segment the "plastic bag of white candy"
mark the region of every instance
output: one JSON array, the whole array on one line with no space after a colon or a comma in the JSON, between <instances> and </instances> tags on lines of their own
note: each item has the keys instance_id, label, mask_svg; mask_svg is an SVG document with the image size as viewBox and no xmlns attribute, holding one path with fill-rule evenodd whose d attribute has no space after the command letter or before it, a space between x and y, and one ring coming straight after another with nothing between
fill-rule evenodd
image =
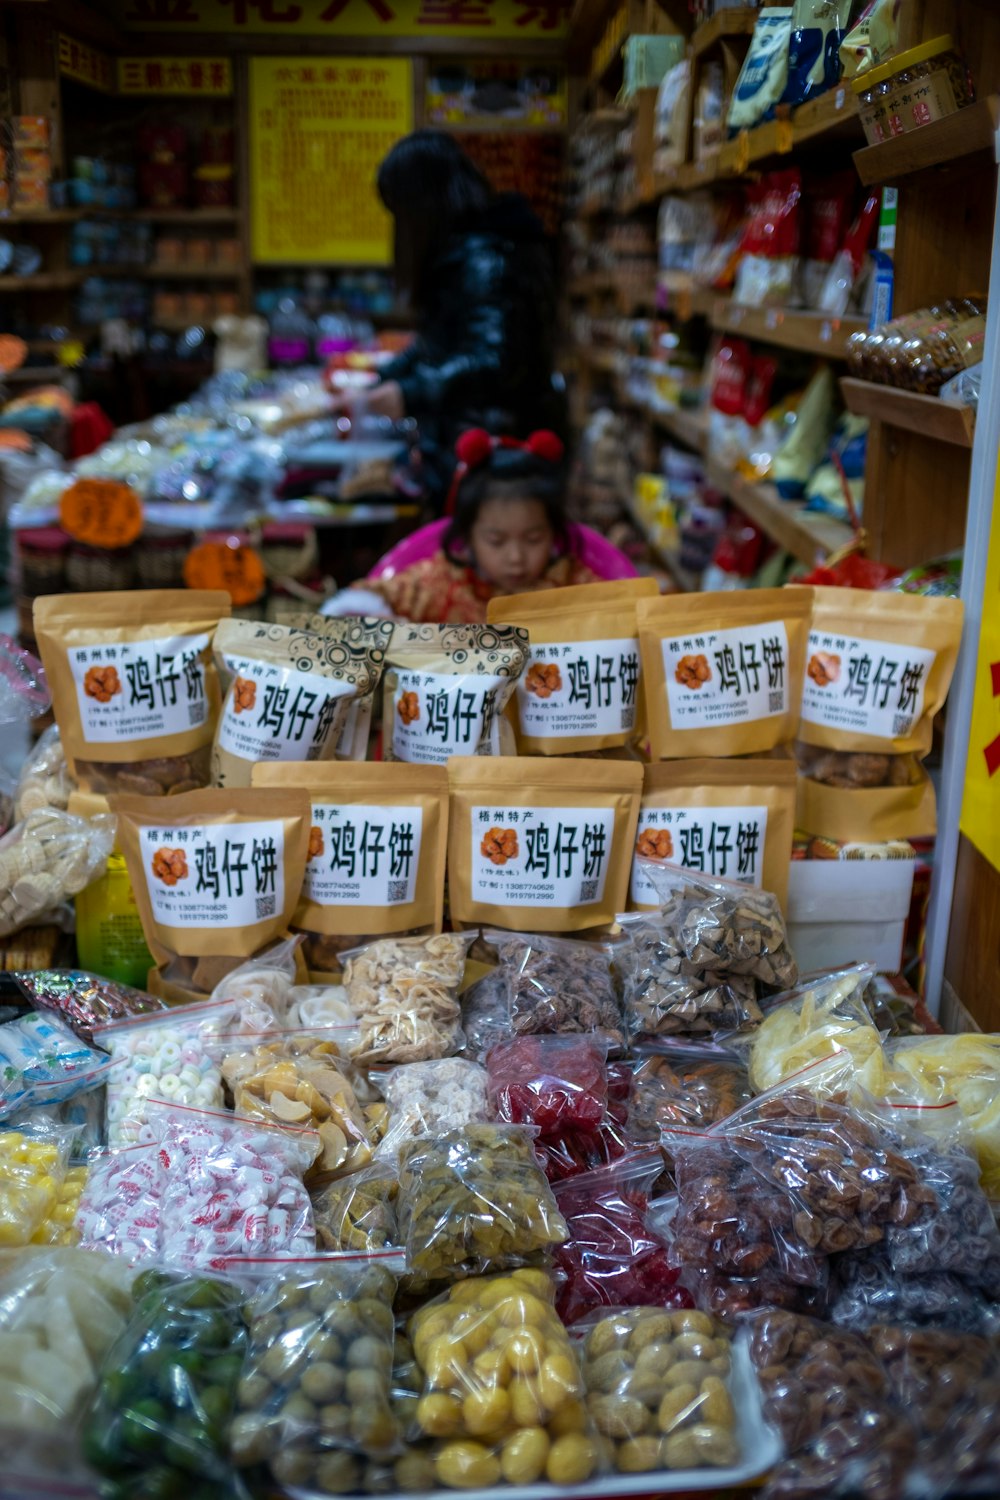
<instances>
[{"instance_id":1,"label":"plastic bag of white candy","mask_svg":"<svg viewBox=\"0 0 1000 1500\"><path fill-rule=\"evenodd\" d=\"M105 1081L112 1061L105 1053L91 1048L77 1038L73 1031L56 1017L33 1013L0 1026L0 1121L17 1111L34 1105L58 1103L86 1090L95 1088Z\"/></svg>"},{"instance_id":2,"label":"plastic bag of white candy","mask_svg":"<svg viewBox=\"0 0 1000 1500\"><path fill-rule=\"evenodd\" d=\"M220 1112L201 1110L150 1100L137 1145L93 1155L77 1219L82 1245L122 1255L135 1263L154 1259L184 1268L208 1268L222 1257L311 1252L316 1246L311 1202L301 1180L322 1146L316 1132L271 1126Z\"/></svg>"},{"instance_id":3,"label":"plastic bag of white candy","mask_svg":"<svg viewBox=\"0 0 1000 1500\"><path fill-rule=\"evenodd\" d=\"M388 1128L375 1153L377 1160L395 1159L404 1143L418 1136L436 1137L442 1133L476 1121L484 1121L491 1118L487 1100L487 1077L485 1069L476 1063L457 1058L445 1058L405 1064L392 1069L379 1080L389 1112Z\"/></svg>"}]
</instances>

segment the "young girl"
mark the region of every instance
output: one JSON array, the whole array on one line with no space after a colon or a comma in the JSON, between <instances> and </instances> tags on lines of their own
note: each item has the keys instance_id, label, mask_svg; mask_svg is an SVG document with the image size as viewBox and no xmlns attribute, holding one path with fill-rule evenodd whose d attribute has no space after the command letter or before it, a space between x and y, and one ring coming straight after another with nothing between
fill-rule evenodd
<instances>
[{"instance_id":1,"label":"young girl","mask_svg":"<svg viewBox=\"0 0 1000 1500\"><path fill-rule=\"evenodd\" d=\"M595 581L595 573L575 557L564 507L561 441L552 432L536 432L524 442L493 438L480 428L465 432L455 445L458 464L449 499L449 521L438 552L391 576L363 580L358 589L378 594L395 617L421 623L485 623L488 600L498 596Z\"/></svg>"}]
</instances>

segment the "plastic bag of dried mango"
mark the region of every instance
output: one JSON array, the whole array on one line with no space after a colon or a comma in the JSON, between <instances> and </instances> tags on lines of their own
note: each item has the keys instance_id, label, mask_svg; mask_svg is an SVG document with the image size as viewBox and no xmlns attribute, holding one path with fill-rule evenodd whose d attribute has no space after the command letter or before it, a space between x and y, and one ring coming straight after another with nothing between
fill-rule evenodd
<instances>
[{"instance_id":1,"label":"plastic bag of dried mango","mask_svg":"<svg viewBox=\"0 0 1000 1500\"><path fill-rule=\"evenodd\" d=\"M896 1039L887 1045L886 1096L891 1102L907 1101L928 1106L957 1101L979 1162L982 1187L992 1202L1000 1201L1000 1035L968 1033L956 1035L917 1036ZM929 1113L921 1128L933 1130L933 1118Z\"/></svg>"},{"instance_id":2,"label":"plastic bag of dried mango","mask_svg":"<svg viewBox=\"0 0 1000 1500\"><path fill-rule=\"evenodd\" d=\"M600 1447L590 1428L584 1399L587 1392L572 1343L554 1311L554 1281L544 1270L521 1268L508 1275L467 1279L414 1314L407 1329L425 1384L414 1414L420 1432L438 1440L433 1456L436 1482L450 1488L481 1489L504 1481L518 1486L546 1479L561 1485L578 1485L590 1479L600 1468Z\"/></svg>"}]
</instances>

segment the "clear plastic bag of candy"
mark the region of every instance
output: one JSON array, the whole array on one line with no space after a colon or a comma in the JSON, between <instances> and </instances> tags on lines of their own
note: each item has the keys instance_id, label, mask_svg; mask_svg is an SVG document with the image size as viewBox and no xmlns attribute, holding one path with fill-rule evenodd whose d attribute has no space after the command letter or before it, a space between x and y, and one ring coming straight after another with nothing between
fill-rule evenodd
<instances>
[{"instance_id":1,"label":"clear plastic bag of candy","mask_svg":"<svg viewBox=\"0 0 1000 1500\"><path fill-rule=\"evenodd\" d=\"M246 1493L230 1462L230 1437L237 1384L247 1340L242 1287L216 1276L183 1276L151 1269L137 1276L132 1287L133 1306L129 1325L109 1354L83 1426L83 1452L91 1465L123 1500L156 1495L181 1495L193 1500L242 1500Z\"/></svg>"},{"instance_id":2,"label":"clear plastic bag of candy","mask_svg":"<svg viewBox=\"0 0 1000 1500\"><path fill-rule=\"evenodd\" d=\"M641 1140L648 1139L648 1134L631 1116L632 1074L631 1067L622 1061L607 1064L608 1104L604 1119L595 1127L586 1131L565 1130L550 1136L538 1137L534 1144L535 1155L550 1183L556 1183L609 1164L630 1153Z\"/></svg>"},{"instance_id":3,"label":"clear plastic bag of candy","mask_svg":"<svg viewBox=\"0 0 1000 1500\"><path fill-rule=\"evenodd\" d=\"M114 819L103 814L86 820L49 806L35 809L0 838L0 936L8 936L56 909L82 890L104 870L114 842Z\"/></svg>"},{"instance_id":4,"label":"clear plastic bag of candy","mask_svg":"<svg viewBox=\"0 0 1000 1500\"><path fill-rule=\"evenodd\" d=\"M392 1069L379 1080L389 1115L387 1129L376 1151L377 1158L387 1160L395 1158L402 1144L413 1138L423 1136L435 1137L445 1131L458 1129L468 1123L489 1119L486 1071L476 1063L457 1058L446 1058L406 1064Z\"/></svg>"},{"instance_id":5,"label":"clear plastic bag of candy","mask_svg":"<svg viewBox=\"0 0 1000 1500\"><path fill-rule=\"evenodd\" d=\"M679 1268L671 1262L665 1243L647 1224L653 1186L663 1169L659 1152L634 1153L610 1165L557 1184L554 1190L557 1205L567 1224L568 1240L554 1252L554 1263L564 1278L557 1293L557 1308L564 1322L571 1324L598 1306L628 1306L653 1301L662 1306L690 1306L690 1298L678 1288Z\"/></svg>"},{"instance_id":6,"label":"clear plastic bag of candy","mask_svg":"<svg viewBox=\"0 0 1000 1500\"><path fill-rule=\"evenodd\" d=\"M90 972L72 969L44 969L35 971L15 971L11 976L20 990L33 1006L56 1013L84 1040L91 1041L94 1028L118 1020L166 1009L164 1002L146 992Z\"/></svg>"},{"instance_id":7,"label":"clear plastic bag of candy","mask_svg":"<svg viewBox=\"0 0 1000 1500\"><path fill-rule=\"evenodd\" d=\"M749 976L723 973L707 968L691 973L679 954L677 933L659 914L633 913L618 917L621 933L616 960L622 979L626 1022L631 1036L646 1039L673 1035L702 1036L748 1028L758 1023L761 1015L756 999L757 983Z\"/></svg>"},{"instance_id":8,"label":"clear plastic bag of candy","mask_svg":"<svg viewBox=\"0 0 1000 1500\"><path fill-rule=\"evenodd\" d=\"M667 1310L658 1304L592 1314L573 1330L585 1332L582 1349L588 1413L598 1432L609 1444L618 1473L734 1467L741 1455L737 1416L730 1385L732 1363L729 1331L706 1313L693 1310Z\"/></svg>"},{"instance_id":9,"label":"clear plastic bag of candy","mask_svg":"<svg viewBox=\"0 0 1000 1500\"><path fill-rule=\"evenodd\" d=\"M604 1120L608 1107L607 1042L594 1036L523 1035L495 1044L486 1058L489 1106L496 1118L507 1123L535 1126L543 1139L570 1132L584 1134L597 1128Z\"/></svg>"},{"instance_id":10,"label":"clear plastic bag of candy","mask_svg":"<svg viewBox=\"0 0 1000 1500\"><path fill-rule=\"evenodd\" d=\"M100 1086L110 1075L112 1059L105 1053L85 1044L56 1016L34 1012L0 1026L0 1121L16 1112L34 1105L58 1103Z\"/></svg>"},{"instance_id":11,"label":"clear plastic bag of candy","mask_svg":"<svg viewBox=\"0 0 1000 1500\"><path fill-rule=\"evenodd\" d=\"M107 1050L116 1066L107 1086L107 1131L109 1146L121 1146L139 1139L148 1100L153 1097L201 1107L221 1107L224 1101L220 1057L221 1044L235 1023L236 1011L229 1000L183 1006L94 1027L94 1042Z\"/></svg>"},{"instance_id":12,"label":"clear plastic bag of candy","mask_svg":"<svg viewBox=\"0 0 1000 1500\"><path fill-rule=\"evenodd\" d=\"M398 1186L393 1165L376 1164L327 1185L312 1194L313 1211L319 1248L331 1252L344 1251L368 1253L397 1245L400 1236L394 1207Z\"/></svg>"},{"instance_id":13,"label":"clear plastic bag of candy","mask_svg":"<svg viewBox=\"0 0 1000 1500\"><path fill-rule=\"evenodd\" d=\"M63 1190L68 1170L73 1136L72 1130L43 1118L27 1122L20 1128L0 1129L0 1247L6 1248L23 1246L33 1242L48 1243L50 1236L44 1227L53 1220L63 1201Z\"/></svg>"},{"instance_id":14,"label":"clear plastic bag of candy","mask_svg":"<svg viewBox=\"0 0 1000 1500\"><path fill-rule=\"evenodd\" d=\"M607 945L545 935L486 932L485 938L495 946L508 988L510 1015L513 1028L519 1034L548 1033L595 1033L605 1037L611 1049L625 1046L624 1020L611 971L611 950Z\"/></svg>"},{"instance_id":15,"label":"clear plastic bag of candy","mask_svg":"<svg viewBox=\"0 0 1000 1500\"><path fill-rule=\"evenodd\" d=\"M234 1020L231 1028L253 1035L288 1024L287 1014L293 998L296 973L295 955L302 939L293 937L281 941L232 970L214 987L209 1002L228 1002L233 1008Z\"/></svg>"},{"instance_id":16,"label":"clear plastic bag of candy","mask_svg":"<svg viewBox=\"0 0 1000 1500\"><path fill-rule=\"evenodd\" d=\"M875 973L874 964L857 964L823 974L807 976L796 987L762 1003L763 1019L756 1031L726 1041L746 1056L751 1085L760 1094L837 1050L848 1054L855 1065L855 1085L878 1097L885 1090L882 1039L863 997Z\"/></svg>"},{"instance_id":17,"label":"clear plastic bag of candy","mask_svg":"<svg viewBox=\"0 0 1000 1500\"><path fill-rule=\"evenodd\" d=\"M444 1134L435 1140L420 1138L400 1148L398 1218L409 1269L431 1276L455 1276L520 1262L535 1253L565 1241L567 1228L532 1150L532 1132L520 1126L478 1122Z\"/></svg>"},{"instance_id":18,"label":"clear plastic bag of candy","mask_svg":"<svg viewBox=\"0 0 1000 1500\"><path fill-rule=\"evenodd\" d=\"M458 996L464 973L467 952L476 934L454 932L421 936L384 938L344 955L344 985L349 1003L357 1017L360 1034L352 1054L357 1062L410 1062L451 1055L462 1048L461 1011Z\"/></svg>"},{"instance_id":19,"label":"clear plastic bag of candy","mask_svg":"<svg viewBox=\"0 0 1000 1500\"><path fill-rule=\"evenodd\" d=\"M69 773L57 725L51 725L42 734L23 763L14 795L14 821L21 822L31 811L51 807L65 811L74 785Z\"/></svg>"},{"instance_id":20,"label":"clear plastic bag of candy","mask_svg":"<svg viewBox=\"0 0 1000 1500\"><path fill-rule=\"evenodd\" d=\"M506 1275L476 1278L457 1283L442 1297L425 1305L410 1318L408 1332L425 1385L415 1410L418 1432L436 1440L432 1452L437 1487L484 1490L498 1484L525 1485L547 1480L564 1487L582 1484L597 1474L601 1457L587 1417L584 1379L572 1344L554 1309L554 1281L545 1271L523 1268Z\"/></svg>"},{"instance_id":21,"label":"clear plastic bag of candy","mask_svg":"<svg viewBox=\"0 0 1000 1500\"><path fill-rule=\"evenodd\" d=\"M232 1428L232 1458L239 1468L264 1464L275 1482L329 1493L342 1491L345 1455L388 1461L402 1450L402 1434L392 1403L394 1321L392 1307L402 1256L392 1251L366 1255L273 1257L227 1264L229 1272L254 1281L246 1309L250 1337L238 1389L238 1412Z\"/></svg>"}]
</instances>

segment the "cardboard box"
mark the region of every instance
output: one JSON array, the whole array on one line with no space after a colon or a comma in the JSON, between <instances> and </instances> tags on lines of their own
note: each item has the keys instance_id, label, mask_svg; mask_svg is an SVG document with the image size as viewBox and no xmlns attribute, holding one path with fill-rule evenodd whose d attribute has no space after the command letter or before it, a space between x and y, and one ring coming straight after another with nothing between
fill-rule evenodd
<instances>
[{"instance_id":1,"label":"cardboard box","mask_svg":"<svg viewBox=\"0 0 1000 1500\"><path fill-rule=\"evenodd\" d=\"M894 973L901 967L904 930L909 910L914 874L914 858L863 858L796 860L791 863L787 909L788 936L801 970L805 972L861 961L873 962L880 971Z\"/></svg>"}]
</instances>

